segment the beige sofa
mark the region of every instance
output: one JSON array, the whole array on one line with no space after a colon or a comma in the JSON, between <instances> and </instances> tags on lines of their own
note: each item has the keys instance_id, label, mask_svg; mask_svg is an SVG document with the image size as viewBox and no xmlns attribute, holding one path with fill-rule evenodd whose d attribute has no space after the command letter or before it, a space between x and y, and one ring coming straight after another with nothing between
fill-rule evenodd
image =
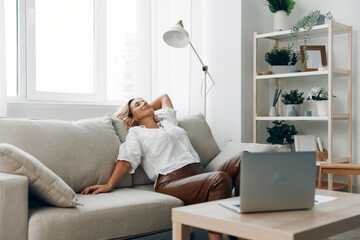
<instances>
[{"instance_id":1,"label":"beige sofa","mask_svg":"<svg viewBox=\"0 0 360 240\"><path fill-rule=\"evenodd\" d=\"M125 141L127 130L120 120L105 116L105 117L69 122L57 120L0 119L0 145L5 142L0 149L0 165L5 166L9 158L9 154L4 149L10 146L19 149L17 153L41 164L55 175L56 182L51 183L50 190L35 189L35 185L39 183L38 172L29 177L22 176L23 166L12 172L5 167L0 174L0 240L12 240L32 239L36 240L77 239L123 239L153 234L171 229L171 208L184 205L182 201L174 197L154 192L153 183L146 175L140 166L134 174L125 176L112 192L98 195L82 195L78 194L88 185L106 183L111 174L120 144ZM235 143L230 141L221 152L212 135L209 127L201 114L197 114L180 120L178 124L186 130L193 145L200 157L202 166L208 171L215 169L225 160L241 150L255 151L281 151L281 146L271 145ZM59 182L67 187L69 191L73 191L79 205L72 207L58 207L41 200L41 195L51 194L46 192L54 190ZM37 191L43 191L40 195L40 200Z\"/></svg>"}]
</instances>

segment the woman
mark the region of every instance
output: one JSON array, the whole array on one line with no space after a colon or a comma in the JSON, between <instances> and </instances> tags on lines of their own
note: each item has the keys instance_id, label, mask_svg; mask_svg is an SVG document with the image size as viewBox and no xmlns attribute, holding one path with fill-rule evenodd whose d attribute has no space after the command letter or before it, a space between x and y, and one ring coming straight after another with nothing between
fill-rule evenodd
<instances>
[{"instance_id":1,"label":"woman","mask_svg":"<svg viewBox=\"0 0 360 240\"><path fill-rule=\"evenodd\" d=\"M112 174L107 184L90 186L85 189L82 194L110 192L126 173L133 173L140 163L141 164L149 178L155 181L155 191L173 196L179 198L186 204L191 204L227 198L231 196L232 188L236 187L236 195L238 195L239 181L240 155L235 156L223 164L217 171L205 173L199 163L200 161L199 157L191 145L190 141L185 130L177 126L176 112L168 95L164 94L149 104L144 100L140 98L131 99L122 109L117 117L123 120L127 124L129 131L125 143L121 144L118 157ZM209 232L209 240L222 239L222 234Z\"/></svg>"}]
</instances>

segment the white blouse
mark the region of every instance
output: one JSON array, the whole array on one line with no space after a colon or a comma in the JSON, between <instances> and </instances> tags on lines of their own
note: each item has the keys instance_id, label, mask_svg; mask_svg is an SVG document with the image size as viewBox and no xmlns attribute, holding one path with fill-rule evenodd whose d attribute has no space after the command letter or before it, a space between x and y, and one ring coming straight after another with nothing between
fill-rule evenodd
<instances>
[{"instance_id":1,"label":"white blouse","mask_svg":"<svg viewBox=\"0 0 360 240\"><path fill-rule=\"evenodd\" d=\"M137 126L130 128L125 142L120 147L117 161L122 160L130 162L132 167L129 173L133 174L140 163L150 180L155 181L159 173L165 175L186 165L193 163L199 163L200 159L190 142L189 138L185 130L179 127L176 118L176 111L168 106L155 112L160 121L158 124L159 128L154 129L141 126Z\"/></svg>"}]
</instances>

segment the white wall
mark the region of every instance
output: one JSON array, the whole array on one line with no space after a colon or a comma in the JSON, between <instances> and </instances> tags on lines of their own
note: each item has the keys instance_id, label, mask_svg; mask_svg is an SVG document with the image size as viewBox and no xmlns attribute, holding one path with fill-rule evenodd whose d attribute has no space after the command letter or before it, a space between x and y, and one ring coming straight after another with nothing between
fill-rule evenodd
<instances>
[{"instance_id":1,"label":"white wall","mask_svg":"<svg viewBox=\"0 0 360 240\"><path fill-rule=\"evenodd\" d=\"M357 13L360 8L360 1L356 0L346 0L342 1L332 0L320 0L316 1L308 0L297 1L294 9L289 18L290 26L294 24L297 20L313 10L319 10L323 13L331 11L336 21L344 24L353 26L353 107L353 162L360 163L359 158L360 154L357 148L360 142L360 131L358 127L358 123L360 116L359 98L356 93L360 91L360 86L358 83L360 62L359 64L360 49L357 44L360 38L359 27L360 29L360 15ZM242 61L242 75L243 99L249 99L249 101L243 101L242 110L242 134L244 141L252 141L252 117L248 117L252 112L252 83L246 79L252 79L252 40L249 36L254 32L271 32L272 28L273 14L262 4L263 0L243 0L242 12L243 22L248 22L251 24L243 24L242 28L243 52L243 56L250 61ZM334 156L345 156L347 147L346 123L339 121L335 121L334 126ZM334 102L334 108L335 112L344 112L347 107L346 96L346 78L337 78L334 82L334 93L337 97ZM347 57L346 53L347 45L347 37L338 36L334 38L334 65L337 67L347 67ZM314 134L321 137L325 146L327 145L327 139L325 133L327 130L327 124L321 123L311 123L311 125L307 122L302 123L296 122L295 125L300 134ZM298 88L307 94L308 90L314 86L327 86L327 80L323 79L311 81L307 79L300 79L296 84L292 83L291 87L284 84L283 88ZM314 110L314 102L307 102L301 107ZM308 44L320 44L325 45L324 39L317 39ZM268 93L265 93L265 99L269 99L272 87L270 84ZM262 126L264 135L262 137L263 140L268 136L264 126ZM356 177L355 185L360 186L360 178ZM355 191L360 192L359 186ZM259 59L264 56L259 55Z\"/></svg>"}]
</instances>

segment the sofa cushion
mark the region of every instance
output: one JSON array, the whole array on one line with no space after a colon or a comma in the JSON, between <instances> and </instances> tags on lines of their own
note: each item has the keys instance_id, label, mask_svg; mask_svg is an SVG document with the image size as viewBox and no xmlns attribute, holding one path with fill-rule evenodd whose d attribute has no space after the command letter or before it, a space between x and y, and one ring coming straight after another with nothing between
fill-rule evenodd
<instances>
[{"instance_id":1,"label":"sofa cushion","mask_svg":"<svg viewBox=\"0 0 360 240\"><path fill-rule=\"evenodd\" d=\"M182 201L171 196L150 191L124 188L115 190L109 193L94 195L78 195L79 202L84 205L76 208L68 209L60 209L52 207L40 206L32 206L29 210L29 240L46 240L50 239L54 240L61 239L87 239L109 239L133 236L162 230L171 229L171 208L183 205Z\"/></svg>"},{"instance_id":2,"label":"sofa cushion","mask_svg":"<svg viewBox=\"0 0 360 240\"><path fill-rule=\"evenodd\" d=\"M33 156L10 144L0 144L0 171L2 172L26 176L29 182L30 193L34 195L47 203L60 207L73 207L78 206L75 192L59 177Z\"/></svg>"},{"instance_id":3,"label":"sofa cushion","mask_svg":"<svg viewBox=\"0 0 360 240\"><path fill-rule=\"evenodd\" d=\"M272 152L287 151L287 146L281 145L260 144L258 143L240 143L232 141L229 141L221 152L209 163L205 169L205 171L213 171L219 168L223 162L224 163L227 160L234 156L234 155L243 151L254 152Z\"/></svg>"},{"instance_id":4,"label":"sofa cushion","mask_svg":"<svg viewBox=\"0 0 360 240\"><path fill-rule=\"evenodd\" d=\"M183 118L179 120L179 126L183 128L187 133L192 145L198 154L200 158L202 167L206 167L209 162L217 155L219 154L220 150L213 136L209 126L206 121L204 117L201 113L196 114L188 116Z\"/></svg>"},{"instance_id":5,"label":"sofa cushion","mask_svg":"<svg viewBox=\"0 0 360 240\"><path fill-rule=\"evenodd\" d=\"M54 120L4 119L0 119L0 142L12 144L32 155L40 161L66 182L75 192L80 192L87 186L95 184L102 184L107 182L113 170L114 164L118 154L120 143L113 126L111 118L107 117L102 118L86 119L73 122ZM117 185L123 187L132 185L132 180L129 174Z\"/></svg>"}]
</instances>

